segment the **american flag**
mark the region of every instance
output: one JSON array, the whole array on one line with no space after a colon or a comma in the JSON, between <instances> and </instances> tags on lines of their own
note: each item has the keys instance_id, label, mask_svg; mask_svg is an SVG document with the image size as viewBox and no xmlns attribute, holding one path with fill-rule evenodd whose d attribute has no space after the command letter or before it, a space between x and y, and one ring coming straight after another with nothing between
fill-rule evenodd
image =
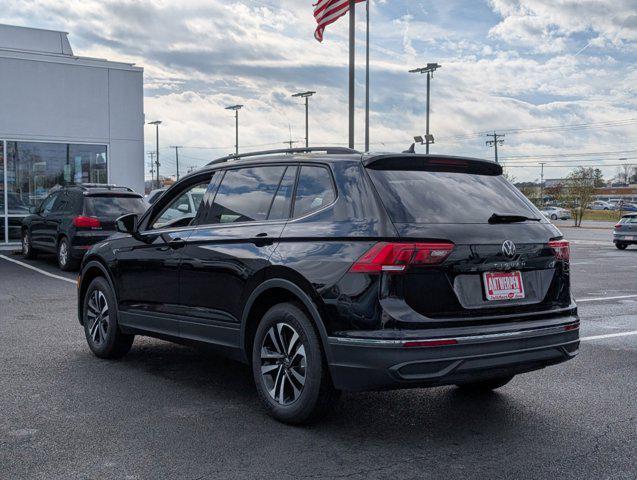
<instances>
[{"instance_id":1,"label":"american flag","mask_svg":"<svg viewBox=\"0 0 637 480\"><path fill-rule=\"evenodd\" d=\"M323 39L323 34L325 27L333 23L348 12L350 0L319 0L314 6L314 14L317 24L314 36L321 43ZM355 3L359 3L367 0L355 0Z\"/></svg>"}]
</instances>

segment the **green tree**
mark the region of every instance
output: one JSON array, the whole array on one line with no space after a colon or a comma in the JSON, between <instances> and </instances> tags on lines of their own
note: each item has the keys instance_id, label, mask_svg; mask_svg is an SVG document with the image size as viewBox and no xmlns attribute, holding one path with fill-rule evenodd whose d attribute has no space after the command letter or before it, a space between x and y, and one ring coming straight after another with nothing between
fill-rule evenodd
<instances>
[{"instance_id":1,"label":"green tree","mask_svg":"<svg viewBox=\"0 0 637 480\"><path fill-rule=\"evenodd\" d=\"M567 187L568 193L566 203L571 212L576 227L580 227L586 207L592 202L595 191L595 173L593 168L580 167L568 174L567 181Z\"/></svg>"},{"instance_id":2,"label":"green tree","mask_svg":"<svg viewBox=\"0 0 637 480\"><path fill-rule=\"evenodd\" d=\"M598 188L605 186L605 182L604 180L602 171L598 168L595 168L593 172L593 179L594 185L597 189Z\"/></svg>"}]
</instances>

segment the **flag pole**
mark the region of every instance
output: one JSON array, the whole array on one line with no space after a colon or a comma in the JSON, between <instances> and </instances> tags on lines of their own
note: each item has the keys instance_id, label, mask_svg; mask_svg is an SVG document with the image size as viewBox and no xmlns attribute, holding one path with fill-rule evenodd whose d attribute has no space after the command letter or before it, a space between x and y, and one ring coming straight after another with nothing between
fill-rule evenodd
<instances>
[{"instance_id":1,"label":"flag pole","mask_svg":"<svg viewBox=\"0 0 637 480\"><path fill-rule=\"evenodd\" d=\"M349 147L354 149L355 143L355 126L354 122L355 110L355 4L355 0L349 0L349 21L350 19L349 32Z\"/></svg>"},{"instance_id":2,"label":"flag pole","mask_svg":"<svg viewBox=\"0 0 637 480\"><path fill-rule=\"evenodd\" d=\"M366 100L365 123L365 152L369 152L370 148L370 46L369 42L370 38L370 4L372 0L367 0L366 5Z\"/></svg>"}]
</instances>

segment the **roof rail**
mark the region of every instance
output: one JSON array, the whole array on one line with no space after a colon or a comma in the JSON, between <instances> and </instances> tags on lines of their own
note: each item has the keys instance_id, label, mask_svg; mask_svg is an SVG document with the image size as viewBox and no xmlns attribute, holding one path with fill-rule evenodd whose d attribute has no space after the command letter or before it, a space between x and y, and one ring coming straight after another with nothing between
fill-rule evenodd
<instances>
[{"instance_id":1,"label":"roof rail","mask_svg":"<svg viewBox=\"0 0 637 480\"><path fill-rule=\"evenodd\" d=\"M230 155L214 160L206 165L213 165L227 162L231 160L238 160L243 158L279 154L309 153L310 152L324 152L329 155L338 154L360 154L361 152L350 148L342 147L308 147L302 148L280 149L252 152L244 153L236 155Z\"/></svg>"},{"instance_id":2,"label":"roof rail","mask_svg":"<svg viewBox=\"0 0 637 480\"><path fill-rule=\"evenodd\" d=\"M98 188L110 190L117 189L123 189L134 193L134 190L128 187L115 185L116 184L106 184L88 183L85 183L72 186L84 189Z\"/></svg>"}]
</instances>

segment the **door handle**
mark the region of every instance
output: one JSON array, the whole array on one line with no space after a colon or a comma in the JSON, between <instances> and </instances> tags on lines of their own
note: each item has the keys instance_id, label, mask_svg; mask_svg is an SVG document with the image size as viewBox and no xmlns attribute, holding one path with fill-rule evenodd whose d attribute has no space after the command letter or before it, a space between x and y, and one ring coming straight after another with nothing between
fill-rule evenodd
<instances>
[{"instance_id":1,"label":"door handle","mask_svg":"<svg viewBox=\"0 0 637 480\"><path fill-rule=\"evenodd\" d=\"M169 241L167 244L171 249L176 249L183 248L186 244L185 240L182 239L178 237Z\"/></svg>"},{"instance_id":2,"label":"door handle","mask_svg":"<svg viewBox=\"0 0 637 480\"><path fill-rule=\"evenodd\" d=\"M261 232L263 233L256 234L254 239L252 243L253 243L258 247L262 247L271 245L274 243L272 239L268 238L268 234L265 232Z\"/></svg>"},{"instance_id":3,"label":"door handle","mask_svg":"<svg viewBox=\"0 0 637 480\"><path fill-rule=\"evenodd\" d=\"M255 236L258 238L263 238L268 236L268 234L264 232L260 233Z\"/></svg>"}]
</instances>

